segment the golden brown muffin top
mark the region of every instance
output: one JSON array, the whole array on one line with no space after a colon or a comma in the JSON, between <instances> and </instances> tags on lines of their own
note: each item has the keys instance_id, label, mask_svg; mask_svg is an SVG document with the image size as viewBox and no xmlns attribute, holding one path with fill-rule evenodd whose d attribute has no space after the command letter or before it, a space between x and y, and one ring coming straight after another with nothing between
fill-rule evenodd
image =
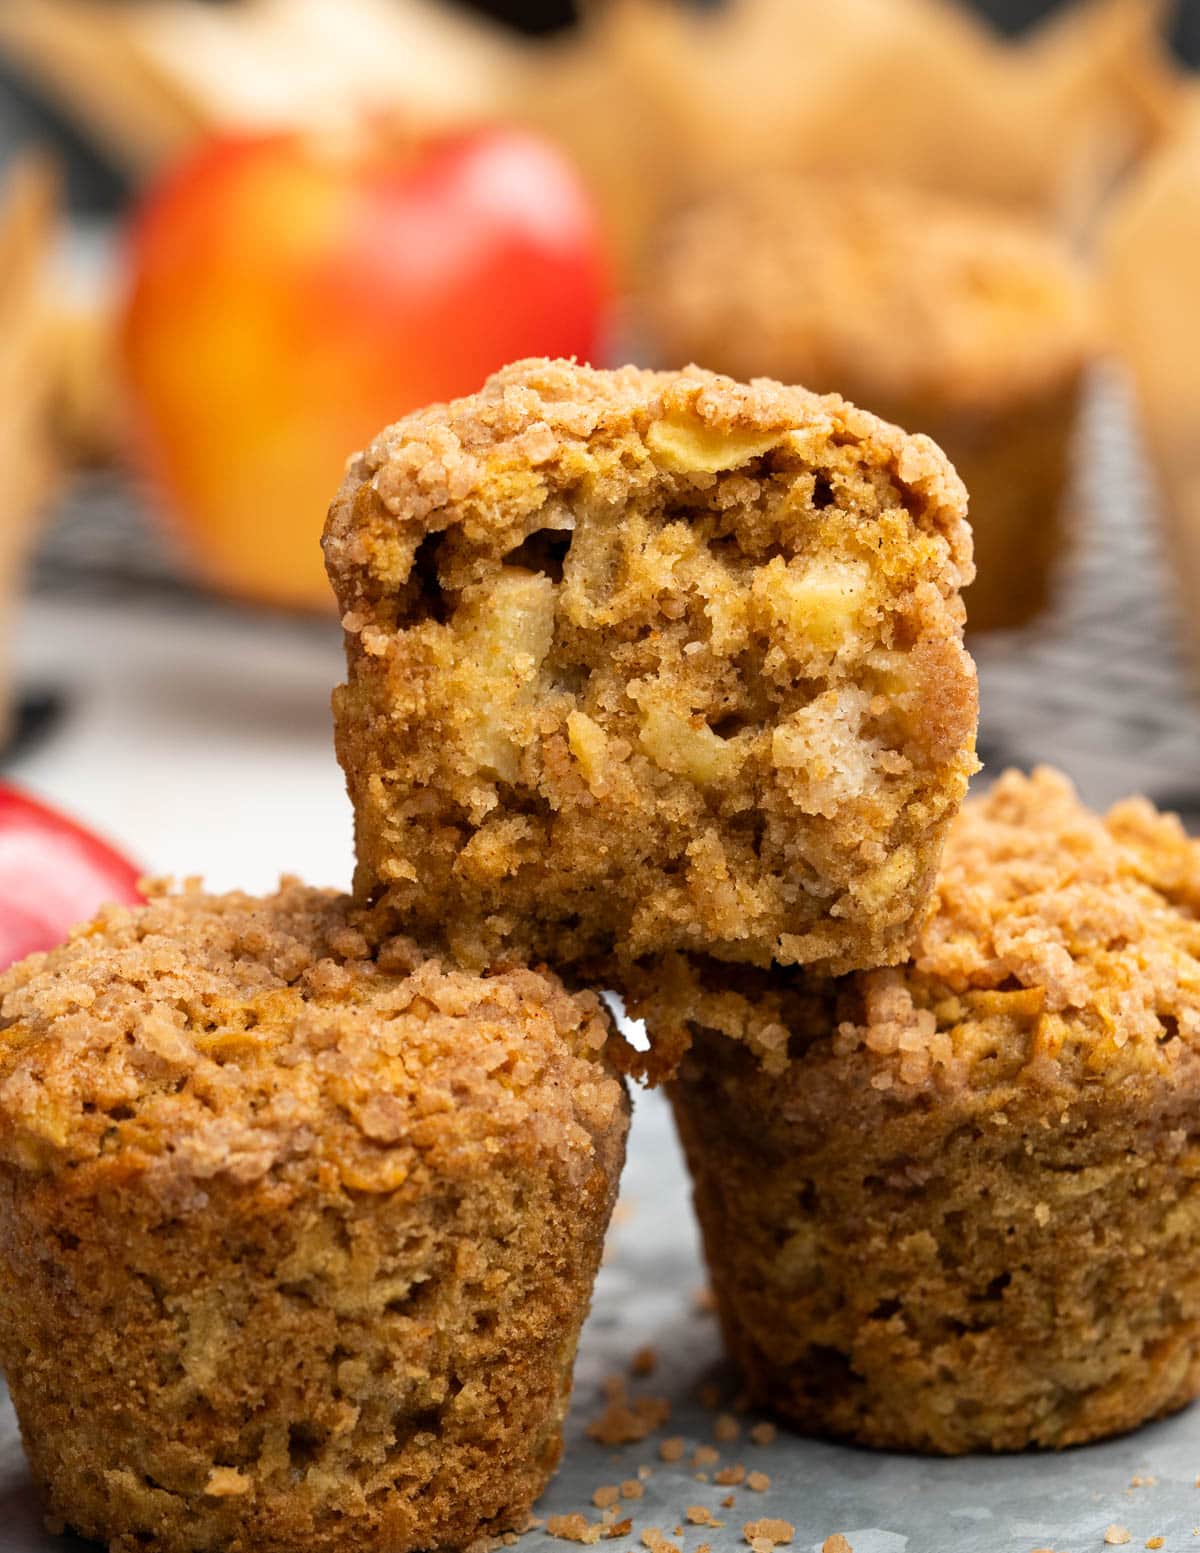
<instances>
[{"instance_id":1,"label":"golden brown muffin top","mask_svg":"<svg viewBox=\"0 0 1200 1553\"><path fill-rule=\"evenodd\" d=\"M95 1164L122 1180L141 1174L186 1200L218 1176L240 1183L306 1178L363 1191L419 1190L431 1176L470 1178L495 1168L498 1159L535 1161L552 1153L587 1175L593 1138L610 1125L622 1091L598 1059L612 1030L606 1012L593 993L570 994L553 974L518 968L481 978L446 967L336 894L284 880L275 896L208 895L193 883L177 895L157 891L142 909L109 907L49 954L35 954L0 976L0 1159L34 1173Z\"/></svg>"},{"instance_id":2,"label":"golden brown muffin top","mask_svg":"<svg viewBox=\"0 0 1200 1553\"><path fill-rule=\"evenodd\" d=\"M327 563L348 631L363 633L366 651L381 584L405 588L420 538L447 525L441 516L451 508L457 532L437 563L444 585L459 589L482 574L482 558L499 559L526 537L535 516L583 487L590 501L609 501L620 511L632 490L673 477L701 492L717 485L719 475L777 449L802 458L829 443L858 444L911 493L914 522L941 539L940 582L947 595L974 578L963 486L946 457L927 436L907 434L833 395L823 397L764 379L746 384L691 366L680 372L655 372L632 367L602 371L567 360L531 359L514 363L491 377L477 395L427 407L384 430L363 453L350 460L340 492L332 505L324 539Z\"/></svg>"},{"instance_id":3,"label":"golden brown muffin top","mask_svg":"<svg viewBox=\"0 0 1200 1553\"><path fill-rule=\"evenodd\" d=\"M1053 1071L1081 1084L1169 1070L1200 1041L1200 844L1188 837L1176 817L1159 814L1145 798L1128 798L1102 818L1085 809L1067 778L1045 767L1028 776L1008 771L983 798L968 802L952 824L931 909L905 966L829 979L788 972L744 973L676 960L639 1004L669 1046L682 1009L686 1024L716 1029L749 1042L768 1068L783 1072L791 1055L810 1057L823 1041L835 1059L857 1055L867 1063L872 1087L910 1093L927 1086L977 1086Z\"/></svg>"},{"instance_id":4,"label":"golden brown muffin top","mask_svg":"<svg viewBox=\"0 0 1200 1553\"><path fill-rule=\"evenodd\" d=\"M922 191L855 179L773 175L745 184L679 214L664 231L646 278L643 305L646 323L666 364L693 358L738 376L766 374L841 392L891 414L897 404L970 411L1057 384L1080 367L1095 350L1095 322L1088 278L1080 265L1054 236L1013 216Z\"/></svg>"}]
</instances>

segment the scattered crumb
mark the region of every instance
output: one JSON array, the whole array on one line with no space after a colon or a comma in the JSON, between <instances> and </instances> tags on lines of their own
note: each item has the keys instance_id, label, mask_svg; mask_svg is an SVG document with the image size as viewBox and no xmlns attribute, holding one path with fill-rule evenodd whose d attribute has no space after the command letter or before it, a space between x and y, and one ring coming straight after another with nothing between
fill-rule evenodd
<instances>
[{"instance_id":1,"label":"scattered crumb","mask_svg":"<svg viewBox=\"0 0 1200 1553\"><path fill-rule=\"evenodd\" d=\"M630 1374L635 1377L647 1377L653 1374L657 1367L657 1355L655 1349L651 1346L644 1346L636 1351L630 1363Z\"/></svg>"},{"instance_id":2,"label":"scattered crumb","mask_svg":"<svg viewBox=\"0 0 1200 1553\"><path fill-rule=\"evenodd\" d=\"M713 1313L716 1308L716 1300L711 1288L705 1287L695 1292L694 1299L694 1306L697 1311L703 1313Z\"/></svg>"},{"instance_id":3,"label":"scattered crumb","mask_svg":"<svg viewBox=\"0 0 1200 1553\"><path fill-rule=\"evenodd\" d=\"M1130 1486L1134 1488L1155 1486L1158 1480L1155 1476L1149 1475L1137 1474L1130 1480Z\"/></svg>"},{"instance_id":4,"label":"scattered crumb","mask_svg":"<svg viewBox=\"0 0 1200 1553\"><path fill-rule=\"evenodd\" d=\"M653 1553L681 1553L680 1548L664 1536L660 1528L649 1527L641 1534L641 1544Z\"/></svg>"},{"instance_id":5,"label":"scattered crumb","mask_svg":"<svg viewBox=\"0 0 1200 1553\"><path fill-rule=\"evenodd\" d=\"M719 1453L713 1446L699 1445L692 1456L691 1465L695 1468L702 1468L714 1465L720 1460Z\"/></svg>"},{"instance_id":6,"label":"scattered crumb","mask_svg":"<svg viewBox=\"0 0 1200 1553\"><path fill-rule=\"evenodd\" d=\"M553 1538L584 1544L593 1544L599 1540L604 1528L600 1525L591 1526L581 1513L575 1513L549 1517L546 1522L546 1532Z\"/></svg>"},{"instance_id":7,"label":"scattered crumb","mask_svg":"<svg viewBox=\"0 0 1200 1553\"><path fill-rule=\"evenodd\" d=\"M770 1487L770 1479L768 1475L760 1471L751 1471L746 1478L746 1484L753 1492L766 1492Z\"/></svg>"},{"instance_id":8,"label":"scattered crumb","mask_svg":"<svg viewBox=\"0 0 1200 1553\"><path fill-rule=\"evenodd\" d=\"M730 1442L736 1440L740 1433L740 1426L734 1416L730 1413L722 1413L716 1419L713 1430L714 1438L720 1442Z\"/></svg>"},{"instance_id":9,"label":"scattered crumb","mask_svg":"<svg viewBox=\"0 0 1200 1553\"><path fill-rule=\"evenodd\" d=\"M694 1475L694 1481L704 1484L707 1484L710 1480L709 1474L705 1472L699 1472Z\"/></svg>"},{"instance_id":10,"label":"scattered crumb","mask_svg":"<svg viewBox=\"0 0 1200 1553\"><path fill-rule=\"evenodd\" d=\"M1165 1537L1159 1536L1154 1536L1147 1540L1145 1544L1146 1549L1161 1549L1164 1545Z\"/></svg>"},{"instance_id":11,"label":"scattered crumb","mask_svg":"<svg viewBox=\"0 0 1200 1553\"><path fill-rule=\"evenodd\" d=\"M763 1542L770 1548L780 1544L790 1543L795 1533L795 1528L792 1523L778 1518L764 1518L756 1521L747 1522L743 1527L743 1535L748 1543L759 1553L758 1543Z\"/></svg>"},{"instance_id":12,"label":"scattered crumb","mask_svg":"<svg viewBox=\"0 0 1200 1553\"><path fill-rule=\"evenodd\" d=\"M823 1541L821 1553L854 1553L851 1545L841 1533L833 1533Z\"/></svg>"},{"instance_id":13,"label":"scattered crumb","mask_svg":"<svg viewBox=\"0 0 1200 1553\"><path fill-rule=\"evenodd\" d=\"M628 1535L632 1529L632 1520L629 1516L619 1521L614 1521L606 1530L604 1534L605 1538L618 1538Z\"/></svg>"},{"instance_id":14,"label":"scattered crumb","mask_svg":"<svg viewBox=\"0 0 1200 1553\"><path fill-rule=\"evenodd\" d=\"M637 1472L638 1478L643 1482L649 1480L653 1474L653 1469L647 1464L643 1464L638 1467Z\"/></svg>"},{"instance_id":15,"label":"scattered crumb","mask_svg":"<svg viewBox=\"0 0 1200 1553\"><path fill-rule=\"evenodd\" d=\"M673 1436L662 1441L659 1447L659 1457L665 1462L672 1463L680 1461L685 1453L685 1442L682 1436Z\"/></svg>"},{"instance_id":16,"label":"scattered crumb","mask_svg":"<svg viewBox=\"0 0 1200 1553\"><path fill-rule=\"evenodd\" d=\"M736 1496L732 1493L723 1497L720 1504L725 1508L733 1508L735 1504Z\"/></svg>"},{"instance_id":17,"label":"scattered crumb","mask_svg":"<svg viewBox=\"0 0 1200 1553\"><path fill-rule=\"evenodd\" d=\"M623 1499L634 1500L642 1498L644 1494L644 1488L642 1482L637 1479L625 1479L620 1485L620 1494Z\"/></svg>"},{"instance_id":18,"label":"scattered crumb","mask_svg":"<svg viewBox=\"0 0 1200 1553\"><path fill-rule=\"evenodd\" d=\"M603 1509L613 1506L620 1498L620 1488L615 1485L602 1485L595 1490L592 1496L592 1502L595 1507Z\"/></svg>"},{"instance_id":19,"label":"scattered crumb","mask_svg":"<svg viewBox=\"0 0 1200 1553\"><path fill-rule=\"evenodd\" d=\"M604 1412L587 1426L586 1432L589 1438L603 1445L621 1445L640 1442L666 1423L670 1415L670 1404L668 1399L644 1396L630 1399L627 1395L624 1378L617 1376L606 1379L603 1388L607 1404Z\"/></svg>"},{"instance_id":20,"label":"scattered crumb","mask_svg":"<svg viewBox=\"0 0 1200 1553\"><path fill-rule=\"evenodd\" d=\"M749 1437L756 1444L762 1446L768 1446L776 1440L777 1434L776 1426L769 1422L760 1422L752 1427L749 1431Z\"/></svg>"},{"instance_id":21,"label":"scattered crumb","mask_svg":"<svg viewBox=\"0 0 1200 1553\"><path fill-rule=\"evenodd\" d=\"M685 1512L687 1521L692 1524L718 1528L723 1526L724 1522L714 1518L711 1511L703 1506L689 1506Z\"/></svg>"},{"instance_id":22,"label":"scattered crumb","mask_svg":"<svg viewBox=\"0 0 1200 1553\"><path fill-rule=\"evenodd\" d=\"M745 1467L741 1463L737 1463L721 1469L714 1475L714 1482L721 1486L736 1486L744 1480L746 1475Z\"/></svg>"},{"instance_id":23,"label":"scattered crumb","mask_svg":"<svg viewBox=\"0 0 1200 1553\"><path fill-rule=\"evenodd\" d=\"M721 1392L719 1387L712 1383L708 1383L701 1387L698 1396L700 1405L710 1411L715 1411L721 1404Z\"/></svg>"},{"instance_id":24,"label":"scattered crumb","mask_svg":"<svg viewBox=\"0 0 1200 1553\"><path fill-rule=\"evenodd\" d=\"M1107 1545L1121 1545L1129 1543L1131 1539L1131 1534L1128 1528L1117 1524L1112 1524L1105 1529L1103 1541Z\"/></svg>"}]
</instances>

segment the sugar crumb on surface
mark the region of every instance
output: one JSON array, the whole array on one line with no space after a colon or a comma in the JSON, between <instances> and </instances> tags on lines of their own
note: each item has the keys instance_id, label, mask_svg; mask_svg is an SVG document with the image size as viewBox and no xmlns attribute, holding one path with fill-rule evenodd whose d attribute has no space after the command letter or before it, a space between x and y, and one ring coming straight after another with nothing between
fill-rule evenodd
<instances>
[{"instance_id":1,"label":"sugar crumb on surface","mask_svg":"<svg viewBox=\"0 0 1200 1553\"><path fill-rule=\"evenodd\" d=\"M614 1376L605 1381L606 1404L603 1412L587 1424L585 1432L590 1440L603 1445L619 1446L643 1441L669 1420L671 1408L666 1398L648 1396L628 1397L624 1377Z\"/></svg>"},{"instance_id":2,"label":"sugar crumb on surface","mask_svg":"<svg viewBox=\"0 0 1200 1553\"><path fill-rule=\"evenodd\" d=\"M771 1480L767 1474L761 1471L755 1470L746 1475L746 1486L754 1492L766 1492L770 1487Z\"/></svg>"},{"instance_id":3,"label":"sugar crumb on surface","mask_svg":"<svg viewBox=\"0 0 1200 1553\"><path fill-rule=\"evenodd\" d=\"M630 1374L636 1378L645 1378L653 1375L657 1367L658 1360L656 1350L651 1346L647 1345L638 1349L634 1354L630 1362Z\"/></svg>"},{"instance_id":4,"label":"sugar crumb on surface","mask_svg":"<svg viewBox=\"0 0 1200 1553\"><path fill-rule=\"evenodd\" d=\"M547 1518L545 1529L548 1535L554 1538L584 1544L590 1544L599 1541L603 1528L599 1525L592 1526L581 1513L573 1512Z\"/></svg>"},{"instance_id":5,"label":"sugar crumb on surface","mask_svg":"<svg viewBox=\"0 0 1200 1553\"><path fill-rule=\"evenodd\" d=\"M842 1533L834 1533L827 1537L822 1544L821 1553L853 1553L853 1547Z\"/></svg>"},{"instance_id":6,"label":"sugar crumb on surface","mask_svg":"<svg viewBox=\"0 0 1200 1553\"><path fill-rule=\"evenodd\" d=\"M758 1552L758 1543L764 1543L769 1548L782 1544L790 1543L795 1535L795 1528L793 1524L783 1519L766 1517L745 1523L742 1529L745 1540Z\"/></svg>"},{"instance_id":7,"label":"sugar crumb on surface","mask_svg":"<svg viewBox=\"0 0 1200 1553\"><path fill-rule=\"evenodd\" d=\"M1127 1527L1116 1523L1108 1525L1104 1533L1103 1540L1106 1545L1123 1545L1131 1542L1131 1533Z\"/></svg>"}]
</instances>

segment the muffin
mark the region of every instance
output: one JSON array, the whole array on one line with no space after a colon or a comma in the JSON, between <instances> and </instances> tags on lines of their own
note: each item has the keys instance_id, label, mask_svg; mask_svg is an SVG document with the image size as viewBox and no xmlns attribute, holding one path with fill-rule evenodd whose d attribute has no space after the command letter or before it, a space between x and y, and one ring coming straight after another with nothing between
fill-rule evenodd
<instances>
[{"instance_id":1,"label":"muffin","mask_svg":"<svg viewBox=\"0 0 1200 1553\"><path fill-rule=\"evenodd\" d=\"M1009 215L917 190L853 179L781 176L750 182L680 214L664 229L646 270L641 322L664 366L695 360L742 378L767 375L844 395L883 417L932 436L952 459L968 490L978 577L965 598L971 631L1020 626L1045 605L1064 537L1064 505L1085 366L1094 352L1094 323L1087 277L1059 241Z\"/></svg>"},{"instance_id":2,"label":"muffin","mask_svg":"<svg viewBox=\"0 0 1200 1553\"><path fill-rule=\"evenodd\" d=\"M128 1553L150 1544L166 1553L456 1549L481 1536L520 1528L558 1459L574 1354L616 1188L627 1124L626 1092L605 1065L609 1022L593 994L571 995L549 974L514 968L483 980L422 956L410 939L385 939L343 898L286 881L275 897L162 895L137 911L112 907L60 949L25 960L0 978L0 1350L29 1459L52 1520Z\"/></svg>"},{"instance_id":3,"label":"muffin","mask_svg":"<svg viewBox=\"0 0 1200 1553\"><path fill-rule=\"evenodd\" d=\"M420 935L444 935L461 964L478 967L517 956L610 977L638 957L698 946L722 960L817 963L835 970L896 961L928 896L944 833L972 771L977 683L961 641L960 587L972 574L962 486L939 450L843 403L764 381L748 387L704 372L597 371L568 362L525 361L496 374L477 396L424 410L390 428L351 464L326 526L325 553L344 623L349 679L334 695L337 746L355 811L358 897L387 904Z\"/></svg>"},{"instance_id":4,"label":"muffin","mask_svg":"<svg viewBox=\"0 0 1200 1553\"><path fill-rule=\"evenodd\" d=\"M936 1453L1066 1446L1123 1431L1182 1406L1200 1392L1200 1161L1194 1127L1200 1092L1200 846L1142 799L1123 802L1102 819L1086 812L1063 777L1006 775L984 800L967 805L951 832L933 906L906 966L836 979L677 962L642 1002L652 1036L684 1025L693 1042L671 1086L725 1337L753 1399L805 1431Z\"/></svg>"}]
</instances>

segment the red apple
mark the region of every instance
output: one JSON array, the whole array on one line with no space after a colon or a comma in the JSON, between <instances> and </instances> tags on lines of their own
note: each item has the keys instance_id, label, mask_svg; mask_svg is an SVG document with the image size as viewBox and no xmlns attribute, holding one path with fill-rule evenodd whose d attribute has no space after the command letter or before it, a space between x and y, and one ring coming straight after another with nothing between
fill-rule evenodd
<instances>
[{"instance_id":1,"label":"red apple","mask_svg":"<svg viewBox=\"0 0 1200 1553\"><path fill-rule=\"evenodd\" d=\"M66 816L13 787L0 782L0 969L37 950L49 949L63 940L72 926L93 916L101 906L109 902L136 903L142 899L138 886L139 870L106 842Z\"/></svg>"},{"instance_id":2,"label":"red apple","mask_svg":"<svg viewBox=\"0 0 1200 1553\"><path fill-rule=\"evenodd\" d=\"M238 595L289 606L331 608L318 542L326 509L347 457L390 421L426 403L473 392L491 371L525 354L595 356L607 294L595 219L580 182L556 150L526 133L495 127L404 149L377 138L344 145L293 133L221 139L204 146L151 191L135 218L129 250L130 284L121 340L138 450L207 578Z\"/></svg>"}]
</instances>

